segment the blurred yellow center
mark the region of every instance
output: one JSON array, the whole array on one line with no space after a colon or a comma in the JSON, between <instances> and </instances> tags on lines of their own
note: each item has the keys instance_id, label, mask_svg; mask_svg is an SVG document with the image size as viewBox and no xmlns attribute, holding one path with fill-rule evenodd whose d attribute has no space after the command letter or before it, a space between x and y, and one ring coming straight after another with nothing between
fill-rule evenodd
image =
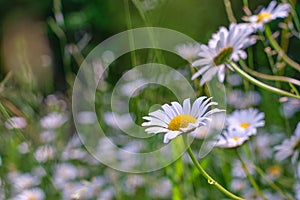
<instances>
[{"instance_id":1,"label":"blurred yellow center","mask_svg":"<svg viewBox=\"0 0 300 200\"><path fill-rule=\"evenodd\" d=\"M271 19L272 15L270 14L272 13L264 12L257 15L257 22L263 22L265 18L266 19Z\"/></svg>"},{"instance_id":2,"label":"blurred yellow center","mask_svg":"<svg viewBox=\"0 0 300 200\"><path fill-rule=\"evenodd\" d=\"M28 200L37 200L38 199L36 195L31 194L28 196Z\"/></svg>"},{"instance_id":3,"label":"blurred yellow center","mask_svg":"<svg viewBox=\"0 0 300 200\"><path fill-rule=\"evenodd\" d=\"M241 123L240 126L241 128L246 129L251 125L248 123Z\"/></svg>"},{"instance_id":4,"label":"blurred yellow center","mask_svg":"<svg viewBox=\"0 0 300 200\"><path fill-rule=\"evenodd\" d=\"M277 165L274 165L270 167L267 169L268 174L272 175L273 176L279 176L281 173L281 167Z\"/></svg>"},{"instance_id":5,"label":"blurred yellow center","mask_svg":"<svg viewBox=\"0 0 300 200\"><path fill-rule=\"evenodd\" d=\"M196 118L193 117L193 116L185 114L180 114L182 115L179 115L173 118L170 122L168 126L168 129L173 131L177 130L177 131L181 129L179 128L185 128L187 127L189 123L194 123L196 122Z\"/></svg>"},{"instance_id":6,"label":"blurred yellow center","mask_svg":"<svg viewBox=\"0 0 300 200\"><path fill-rule=\"evenodd\" d=\"M234 137L233 140L235 141L237 141L241 138L237 137Z\"/></svg>"}]
</instances>

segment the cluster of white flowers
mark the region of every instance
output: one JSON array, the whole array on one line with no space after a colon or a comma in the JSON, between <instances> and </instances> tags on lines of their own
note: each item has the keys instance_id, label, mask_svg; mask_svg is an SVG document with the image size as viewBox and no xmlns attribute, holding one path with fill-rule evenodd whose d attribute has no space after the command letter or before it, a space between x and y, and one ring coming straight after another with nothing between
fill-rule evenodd
<instances>
[{"instance_id":1,"label":"cluster of white flowers","mask_svg":"<svg viewBox=\"0 0 300 200\"><path fill-rule=\"evenodd\" d=\"M257 128L259 127L263 127L265 123L264 118L264 113L259 112L257 109L249 108L251 109L241 110L237 110L233 112L233 113L227 116L226 121L226 128L220 136L216 145L217 146L225 148L231 148L236 147L241 145L246 141L253 135L257 135Z\"/></svg>"}]
</instances>

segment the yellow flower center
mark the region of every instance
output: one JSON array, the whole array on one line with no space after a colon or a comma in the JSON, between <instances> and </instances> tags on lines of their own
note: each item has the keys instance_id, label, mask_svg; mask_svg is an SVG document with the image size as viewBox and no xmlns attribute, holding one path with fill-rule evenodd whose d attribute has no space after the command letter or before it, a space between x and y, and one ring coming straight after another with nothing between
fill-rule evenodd
<instances>
[{"instance_id":1,"label":"yellow flower center","mask_svg":"<svg viewBox=\"0 0 300 200\"><path fill-rule=\"evenodd\" d=\"M279 176L281 173L281 167L277 165L274 165L270 167L267 169L268 174L272 175L273 176Z\"/></svg>"},{"instance_id":2,"label":"yellow flower center","mask_svg":"<svg viewBox=\"0 0 300 200\"><path fill-rule=\"evenodd\" d=\"M265 12L258 14L257 17L256 23L257 21L257 23L262 22L266 19L271 19L272 17L271 13Z\"/></svg>"},{"instance_id":3,"label":"yellow flower center","mask_svg":"<svg viewBox=\"0 0 300 200\"><path fill-rule=\"evenodd\" d=\"M235 141L237 141L241 138L237 137L234 137L233 140Z\"/></svg>"},{"instance_id":4,"label":"yellow flower center","mask_svg":"<svg viewBox=\"0 0 300 200\"><path fill-rule=\"evenodd\" d=\"M230 57L233 52L233 47L229 46L226 47L222 49L221 50L218 55L215 56L213 60L214 64L217 66L225 63Z\"/></svg>"},{"instance_id":5,"label":"yellow flower center","mask_svg":"<svg viewBox=\"0 0 300 200\"><path fill-rule=\"evenodd\" d=\"M185 114L180 114L182 115L179 115L173 118L170 122L168 126L168 129L173 131L177 130L177 131L181 129L179 128L186 128L190 123L194 123L196 122L196 118L193 117L193 116Z\"/></svg>"},{"instance_id":6,"label":"yellow flower center","mask_svg":"<svg viewBox=\"0 0 300 200\"><path fill-rule=\"evenodd\" d=\"M244 122L246 123L241 123L240 126L241 128L246 129L250 126L250 123Z\"/></svg>"},{"instance_id":7,"label":"yellow flower center","mask_svg":"<svg viewBox=\"0 0 300 200\"><path fill-rule=\"evenodd\" d=\"M31 193L28 197L28 200L37 200L37 199L36 195L32 194Z\"/></svg>"}]
</instances>

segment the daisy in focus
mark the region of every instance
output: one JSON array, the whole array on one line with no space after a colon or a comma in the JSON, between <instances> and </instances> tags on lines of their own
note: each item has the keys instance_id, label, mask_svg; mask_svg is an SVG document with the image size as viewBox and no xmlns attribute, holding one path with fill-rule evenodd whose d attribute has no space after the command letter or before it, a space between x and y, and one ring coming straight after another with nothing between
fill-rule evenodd
<instances>
[{"instance_id":1,"label":"daisy in focus","mask_svg":"<svg viewBox=\"0 0 300 200\"><path fill-rule=\"evenodd\" d=\"M256 109L250 108L251 109L241 110L237 110L235 111L231 114L227 116L226 121L228 127L228 131L231 132L238 132L245 135L251 136L256 134L257 132L257 128L259 127L263 127L265 124L264 117L264 113L260 112Z\"/></svg>"},{"instance_id":2,"label":"daisy in focus","mask_svg":"<svg viewBox=\"0 0 300 200\"><path fill-rule=\"evenodd\" d=\"M291 138L284 140L283 143L274 147L277 151L275 155L275 159L279 161L281 161L285 159L290 156L292 156L292 163L296 163L296 160L297 162L299 156L300 138L300 122L298 122L297 126L294 133L291 137Z\"/></svg>"},{"instance_id":3,"label":"daisy in focus","mask_svg":"<svg viewBox=\"0 0 300 200\"><path fill-rule=\"evenodd\" d=\"M260 14L249 16L251 17L245 17L245 20L250 22L252 27L256 29L257 30L263 31L264 27L264 24L269 22L277 18L284 18L288 16L289 14L290 9L290 5L287 3L281 3L277 5L277 2L275 1L271 1L267 8L263 8L259 13Z\"/></svg>"},{"instance_id":4,"label":"daisy in focus","mask_svg":"<svg viewBox=\"0 0 300 200\"><path fill-rule=\"evenodd\" d=\"M221 27L217 33L213 34L212 38L209 42L209 45L201 45L200 50L198 54L199 59L193 62L192 66L200 69L192 76L192 80L196 79L197 77L202 76L200 84L202 86L206 82L210 81L218 73L218 80L223 83L225 76L225 66L231 69L231 67L225 63L228 59L236 61L240 58L245 59L248 55L242 50L245 48L255 43L257 41L250 35L253 33L253 29L249 26L245 24L231 24L229 28Z\"/></svg>"},{"instance_id":5,"label":"daisy in focus","mask_svg":"<svg viewBox=\"0 0 300 200\"><path fill-rule=\"evenodd\" d=\"M209 110L210 106L214 106L219 104L215 102L210 102L211 99L204 96L196 99L192 106L189 98L184 100L182 106L177 102L172 102L171 105L165 104L161 107L163 108L149 113L149 116L142 117L149 122L145 122L141 125L150 127L145 130L148 134L165 133L164 138L164 143L167 143L178 136L183 133L191 133L195 131L200 127L204 125L209 121L212 114L225 111L216 108Z\"/></svg>"}]
</instances>

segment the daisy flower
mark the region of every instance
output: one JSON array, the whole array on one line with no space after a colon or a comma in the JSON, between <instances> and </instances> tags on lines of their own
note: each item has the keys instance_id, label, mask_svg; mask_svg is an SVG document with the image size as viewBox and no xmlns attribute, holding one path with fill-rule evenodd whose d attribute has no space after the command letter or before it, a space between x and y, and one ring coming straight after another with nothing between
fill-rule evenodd
<instances>
[{"instance_id":1,"label":"daisy flower","mask_svg":"<svg viewBox=\"0 0 300 200\"><path fill-rule=\"evenodd\" d=\"M244 134L249 136L254 135L257 133L257 128L260 127L264 126L265 123L264 118L264 113L260 112L256 109L250 108L251 109L241 110L237 110L235 111L231 114L227 116L226 121L228 128L229 132L235 131L240 132Z\"/></svg>"},{"instance_id":2,"label":"daisy flower","mask_svg":"<svg viewBox=\"0 0 300 200\"><path fill-rule=\"evenodd\" d=\"M219 137L217 143L215 144L217 147L226 148L232 148L240 146L249 139L249 136L241 132L235 131L223 131L223 132Z\"/></svg>"},{"instance_id":3,"label":"daisy flower","mask_svg":"<svg viewBox=\"0 0 300 200\"><path fill-rule=\"evenodd\" d=\"M299 121L295 130L294 135L291 136L291 138L284 140L282 144L274 147L277 151L275 155L275 159L279 161L281 161L285 159L290 156L292 156L292 161L294 164L297 160L299 155L300 139L300 123Z\"/></svg>"},{"instance_id":4,"label":"daisy flower","mask_svg":"<svg viewBox=\"0 0 300 200\"><path fill-rule=\"evenodd\" d=\"M209 110L209 107L218 104L215 102L210 102L211 99L204 96L196 99L192 106L189 98L184 100L182 106L177 102L172 102L171 105L165 104L161 107L163 108L149 113L149 116L142 117L149 122L144 122L141 126L150 126L145 131L149 134L165 133L164 138L164 143L168 143L172 139L183 133L191 132L196 131L201 126L205 125L207 121L209 121L212 114L224 111L216 108Z\"/></svg>"},{"instance_id":5,"label":"daisy flower","mask_svg":"<svg viewBox=\"0 0 300 200\"><path fill-rule=\"evenodd\" d=\"M26 127L27 125L27 124L26 120L22 117L12 117L8 119L5 123L5 127L10 130L13 129L22 129Z\"/></svg>"},{"instance_id":6,"label":"daisy flower","mask_svg":"<svg viewBox=\"0 0 300 200\"><path fill-rule=\"evenodd\" d=\"M201 45L197 43L193 44L194 43L186 43L188 44L183 44L176 46L175 50L181 57L190 62L194 60L197 56L200 51L201 48L200 47Z\"/></svg>"},{"instance_id":7,"label":"daisy flower","mask_svg":"<svg viewBox=\"0 0 300 200\"><path fill-rule=\"evenodd\" d=\"M245 48L255 43L255 39L249 36L253 33L253 29L249 26L245 24L231 24L229 28L221 27L217 33L213 34L212 38L209 42L209 45L200 45L200 50L198 54L199 59L193 62L191 66L199 67L199 70L193 75L192 80L202 75L202 78L200 83L201 87L205 82L209 81L217 74L220 82L223 82L225 77L225 66L231 69L231 67L225 63L228 59L232 59L235 61L239 60L239 58L245 59L248 55L242 50Z\"/></svg>"},{"instance_id":8,"label":"daisy flower","mask_svg":"<svg viewBox=\"0 0 300 200\"><path fill-rule=\"evenodd\" d=\"M263 8L259 13L260 14L250 16L247 20L251 23L252 27L256 29L257 30L263 31L264 27L264 24L269 22L277 18L284 18L288 16L289 14L290 9L290 5L287 3L281 3L277 5L277 2L275 1L271 1L267 8Z\"/></svg>"},{"instance_id":9,"label":"daisy flower","mask_svg":"<svg viewBox=\"0 0 300 200\"><path fill-rule=\"evenodd\" d=\"M45 198L45 193L39 188L35 188L31 189L25 190L20 193L14 198L12 199L19 200L44 200Z\"/></svg>"}]
</instances>

